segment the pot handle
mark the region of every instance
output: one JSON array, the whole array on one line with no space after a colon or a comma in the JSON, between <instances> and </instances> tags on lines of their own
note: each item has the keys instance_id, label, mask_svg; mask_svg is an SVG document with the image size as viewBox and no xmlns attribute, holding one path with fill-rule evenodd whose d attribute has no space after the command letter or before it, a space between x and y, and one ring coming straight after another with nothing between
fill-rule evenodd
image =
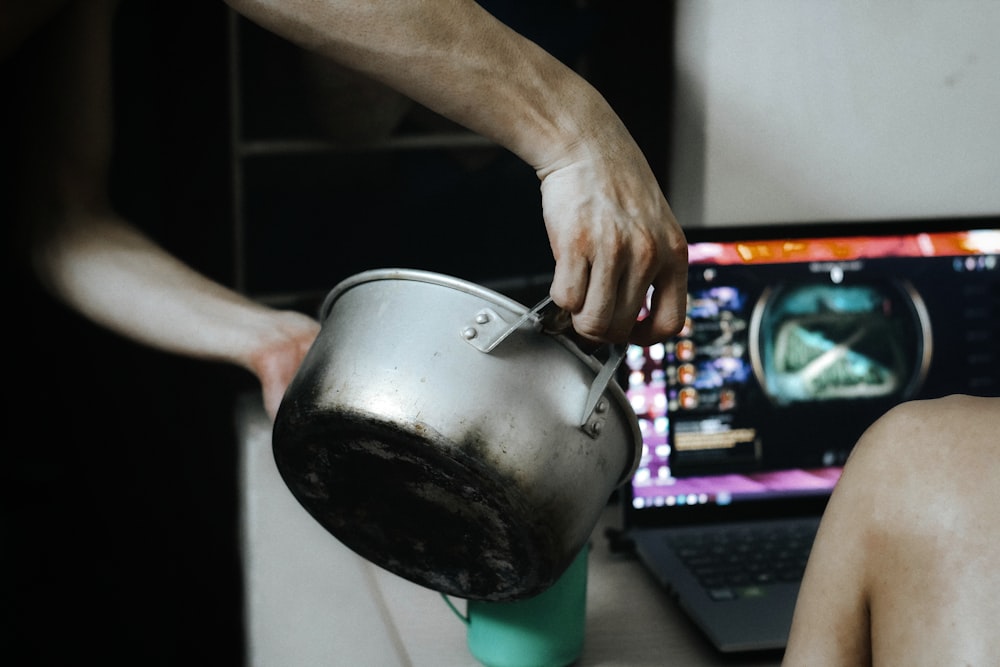
<instances>
[{"instance_id":1,"label":"pot handle","mask_svg":"<svg viewBox=\"0 0 1000 667\"><path fill-rule=\"evenodd\" d=\"M627 344L611 344L608 358L591 384L584 408L581 425L586 431L594 436L598 435L604 420L595 417L605 412L609 409L607 403L603 398L603 394L610 383L626 354Z\"/></svg>"},{"instance_id":2,"label":"pot handle","mask_svg":"<svg viewBox=\"0 0 1000 667\"><path fill-rule=\"evenodd\" d=\"M553 334L561 334L571 329L571 320L568 313L554 303L549 295L509 325L492 309L484 308L475 316L474 321L461 331L464 339L483 353L489 353L516 330L529 323L533 330ZM604 421L602 414L607 411L608 406L602 395L612 380L627 351L627 344L612 344L606 361L590 386L579 426L594 438L599 434Z\"/></svg>"},{"instance_id":3,"label":"pot handle","mask_svg":"<svg viewBox=\"0 0 1000 667\"><path fill-rule=\"evenodd\" d=\"M532 330L555 334L563 333L571 327L571 321L567 312L555 305L550 296L539 302L509 326L500 315L491 309L485 308L475 315L474 321L462 330L463 337L472 345L484 353L489 353L493 350L516 330L530 322Z\"/></svg>"}]
</instances>

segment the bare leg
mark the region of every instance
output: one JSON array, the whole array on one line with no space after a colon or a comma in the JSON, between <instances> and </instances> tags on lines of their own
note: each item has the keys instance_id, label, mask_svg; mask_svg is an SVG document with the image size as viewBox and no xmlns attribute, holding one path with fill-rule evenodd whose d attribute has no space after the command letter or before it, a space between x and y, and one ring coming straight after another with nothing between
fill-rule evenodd
<instances>
[{"instance_id":1,"label":"bare leg","mask_svg":"<svg viewBox=\"0 0 1000 667\"><path fill-rule=\"evenodd\" d=\"M996 665L1000 655L1000 398L953 397L908 403L892 410L867 431L857 445L824 516L797 605L784 665Z\"/></svg>"}]
</instances>

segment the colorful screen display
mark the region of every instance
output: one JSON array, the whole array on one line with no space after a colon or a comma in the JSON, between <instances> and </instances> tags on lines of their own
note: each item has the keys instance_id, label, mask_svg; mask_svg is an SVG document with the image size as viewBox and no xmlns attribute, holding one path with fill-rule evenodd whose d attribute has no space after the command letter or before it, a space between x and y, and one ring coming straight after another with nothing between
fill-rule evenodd
<instances>
[{"instance_id":1,"label":"colorful screen display","mask_svg":"<svg viewBox=\"0 0 1000 667\"><path fill-rule=\"evenodd\" d=\"M1000 229L977 230L691 242L687 321L679 336L661 345L629 348L626 392L638 417L644 440L643 457L630 487L633 507L727 504L756 499L830 492L857 438L879 415L903 400L959 393L997 394L1000 339Z\"/></svg>"}]
</instances>

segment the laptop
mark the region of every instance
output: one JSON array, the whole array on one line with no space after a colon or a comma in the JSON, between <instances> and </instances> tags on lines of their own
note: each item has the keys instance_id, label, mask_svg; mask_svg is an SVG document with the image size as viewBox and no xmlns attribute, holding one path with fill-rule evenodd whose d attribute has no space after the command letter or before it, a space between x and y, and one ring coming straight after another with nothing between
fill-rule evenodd
<instances>
[{"instance_id":1,"label":"laptop","mask_svg":"<svg viewBox=\"0 0 1000 667\"><path fill-rule=\"evenodd\" d=\"M698 228L687 230L690 252L688 318L683 332L663 345L628 348L621 381L639 419L644 441L641 462L632 480L622 488L623 536L657 583L670 593L719 652L783 649L786 643L800 580L821 514L856 440L873 421L899 401L963 393L997 396L1000 390L1000 217Z\"/></svg>"}]
</instances>

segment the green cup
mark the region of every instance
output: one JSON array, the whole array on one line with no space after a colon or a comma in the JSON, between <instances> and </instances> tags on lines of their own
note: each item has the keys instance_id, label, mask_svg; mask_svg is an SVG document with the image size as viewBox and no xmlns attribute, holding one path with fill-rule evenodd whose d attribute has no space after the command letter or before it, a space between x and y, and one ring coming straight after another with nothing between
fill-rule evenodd
<instances>
[{"instance_id":1,"label":"green cup","mask_svg":"<svg viewBox=\"0 0 1000 667\"><path fill-rule=\"evenodd\" d=\"M584 548L554 585L537 596L512 602L492 602L473 600L467 601L467 615L462 615L446 596L445 601L467 625L467 640L470 651L477 660L488 667L565 667L578 660L582 652L585 630L588 548Z\"/></svg>"}]
</instances>

